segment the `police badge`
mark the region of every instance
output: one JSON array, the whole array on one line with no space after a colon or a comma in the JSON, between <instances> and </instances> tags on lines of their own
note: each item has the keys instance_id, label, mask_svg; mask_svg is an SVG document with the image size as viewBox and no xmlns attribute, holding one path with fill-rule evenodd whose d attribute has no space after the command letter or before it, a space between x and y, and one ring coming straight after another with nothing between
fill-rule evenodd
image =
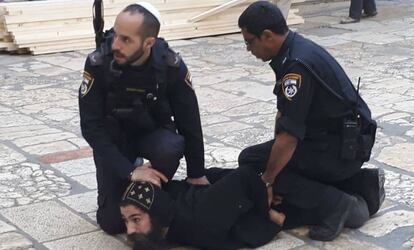
<instances>
[{"instance_id":1,"label":"police badge","mask_svg":"<svg viewBox=\"0 0 414 250\"><path fill-rule=\"evenodd\" d=\"M293 73L289 73L284 76L282 80L282 84L283 92L286 98L290 101L291 101L293 97L297 94L298 91L301 86L301 75Z\"/></svg>"},{"instance_id":2,"label":"police badge","mask_svg":"<svg viewBox=\"0 0 414 250\"><path fill-rule=\"evenodd\" d=\"M83 80L80 87L80 96L82 97L86 96L86 95L90 90L93 84L94 80L94 79L88 72L84 71L83 76Z\"/></svg>"}]
</instances>

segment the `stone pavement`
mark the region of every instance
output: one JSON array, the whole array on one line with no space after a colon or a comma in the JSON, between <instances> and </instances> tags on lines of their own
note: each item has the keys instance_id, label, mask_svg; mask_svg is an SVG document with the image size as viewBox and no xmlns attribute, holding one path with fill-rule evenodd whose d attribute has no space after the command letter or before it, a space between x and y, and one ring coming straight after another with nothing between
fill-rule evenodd
<instances>
[{"instance_id":1,"label":"stone pavement","mask_svg":"<svg viewBox=\"0 0 414 250\"><path fill-rule=\"evenodd\" d=\"M38 56L29 56L0 54L0 250L7 249L128 249L123 236L113 237L105 235L98 227L95 221L96 201L96 187L95 172L90 150L80 134L77 101L77 90L79 86L85 57L89 51L72 52ZM313 241L306 238L307 228L302 228L281 233L265 249L414 249L414 33L414 0L378 0L379 16L356 24L338 25L339 18L347 14L349 1L300 6L307 23L293 28L326 47L342 64L354 82L361 76L362 80L361 91L379 124L378 137L372 159L366 166L378 166L385 169L387 198L381 211L359 230L346 230L336 241L325 243ZM256 60L246 51L240 34L171 42L172 47L182 54L193 74L195 89L198 94L205 138L207 166L235 167L237 156L242 148L270 139L274 125L275 107L275 98L272 94L274 76L269 66ZM177 175L182 177L185 172L183 165Z\"/></svg>"}]
</instances>

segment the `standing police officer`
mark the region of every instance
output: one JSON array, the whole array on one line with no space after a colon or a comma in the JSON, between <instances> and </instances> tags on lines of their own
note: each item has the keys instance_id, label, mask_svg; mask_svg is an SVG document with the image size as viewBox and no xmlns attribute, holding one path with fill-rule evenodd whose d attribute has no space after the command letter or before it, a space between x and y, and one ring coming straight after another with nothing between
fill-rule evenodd
<instances>
[{"instance_id":1,"label":"standing police officer","mask_svg":"<svg viewBox=\"0 0 414 250\"><path fill-rule=\"evenodd\" d=\"M272 184L284 198L300 207L317 207L322 220L321 224L310 228L309 237L318 240L332 240L339 235L357 197L348 193L356 193L364 198L371 215L377 212L384 198L383 181L383 172L377 169L361 169L363 162L369 160L372 147L375 139L376 123L372 120L369 108L361 98L344 71L334 58L325 50L311 41L288 29L285 19L277 6L266 1L259 1L250 5L239 18L239 23L248 51L263 61L269 61L277 80L274 92L277 97L277 109L275 132L276 139L244 150L239 157L239 166L255 163L263 172L262 179L268 187L269 200L273 195ZM301 178L303 183L294 185L289 190L277 187L285 181L283 176L291 173Z\"/></svg>"},{"instance_id":2,"label":"standing police officer","mask_svg":"<svg viewBox=\"0 0 414 250\"><path fill-rule=\"evenodd\" d=\"M180 158L184 155L187 163L188 182L194 184L209 184L204 174L204 149L198 104L191 80L191 76L185 64L177 54L170 49L165 41L157 37L160 29L160 14L149 2L128 5L117 17L112 30L106 33L101 46L87 57L82 84L79 91L79 103L82 134L92 148L97 171L98 193L98 203L97 220L102 229L109 234L125 232L118 206L122 194L130 181L147 181L159 186L173 177L178 167ZM143 157L151 162L146 164L136 163L137 158Z\"/></svg>"}]
</instances>

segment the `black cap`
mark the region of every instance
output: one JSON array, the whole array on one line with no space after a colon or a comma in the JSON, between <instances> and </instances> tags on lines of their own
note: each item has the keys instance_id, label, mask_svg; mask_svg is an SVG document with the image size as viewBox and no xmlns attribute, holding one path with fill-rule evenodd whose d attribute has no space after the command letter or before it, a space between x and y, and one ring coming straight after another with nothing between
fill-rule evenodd
<instances>
[{"instance_id":1,"label":"black cap","mask_svg":"<svg viewBox=\"0 0 414 250\"><path fill-rule=\"evenodd\" d=\"M152 218L156 216L163 227L167 227L171 222L174 216L175 210L175 206L174 201L169 194L160 188L148 182L132 182L127 188L122 197L122 202L127 202L132 204L136 206L145 212L147 212Z\"/></svg>"}]
</instances>

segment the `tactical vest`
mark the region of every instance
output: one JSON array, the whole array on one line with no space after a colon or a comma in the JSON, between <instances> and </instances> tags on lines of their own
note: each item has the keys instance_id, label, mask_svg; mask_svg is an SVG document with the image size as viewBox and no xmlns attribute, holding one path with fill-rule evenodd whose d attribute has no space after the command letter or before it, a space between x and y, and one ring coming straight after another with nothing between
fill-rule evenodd
<instances>
[{"instance_id":1,"label":"tactical vest","mask_svg":"<svg viewBox=\"0 0 414 250\"><path fill-rule=\"evenodd\" d=\"M174 127L171 117L172 113L168 98L168 83L167 78L169 67L179 67L181 60L179 56L169 48L167 43L162 39L158 39L152 49L151 60L151 76L152 80L129 93L125 84L121 79L123 72L123 68L116 64L112 57L111 46L113 37L113 33L111 29L105 33L104 39L99 49L93 53L96 62L103 67L105 82L105 89L107 94L105 111L108 118L115 119L126 126L132 127L137 131L146 132L151 131L159 127Z\"/></svg>"}]
</instances>

